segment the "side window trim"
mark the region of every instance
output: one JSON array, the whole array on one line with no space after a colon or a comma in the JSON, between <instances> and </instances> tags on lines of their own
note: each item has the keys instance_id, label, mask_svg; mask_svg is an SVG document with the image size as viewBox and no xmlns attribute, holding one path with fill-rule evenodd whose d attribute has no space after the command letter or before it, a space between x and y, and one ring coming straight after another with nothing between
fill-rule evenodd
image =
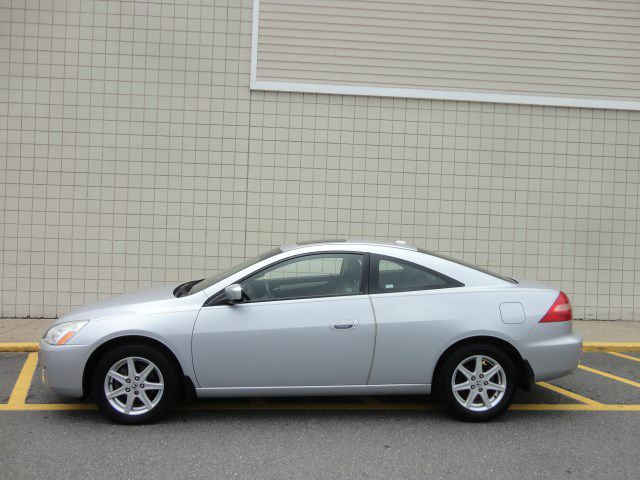
<instances>
[{"instance_id":1,"label":"side window trim","mask_svg":"<svg viewBox=\"0 0 640 480\"><path fill-rule=\"evenodd\" d=\"M369 294L381 294L400 293L414 291L419 291L434 290L461 287L465 284L461 282L429 268L410 261L389 256L377 254L370 254L369 267L369 283L368 290ZM405 264L423 271L439 278L445 282L443 286L421 287L399 288L386 291L379 288L379 266L381 260L387 260L401 265Z\"/></svg>"},{"instance_id":2,"label":"side window trim","mask_svg":"<svg viewBox=\"0 0 640 480\"><path fill-rule=\"evenodd\" d=\"M236 284L240 284L252 277L259 274L268 269L275 268L279 265L298 258L319 255L333 254L340 255L350 254L361 256L363 260L362 273L362 279L360 283L360 292L347 295L339 294L333 295L315 296L291 298L273 299L248 301L243 303L249 304L293 300L301 300L315 298L330 298L335 297L364 295L368 293L368 286L369 270L368 268L369 252L347 251L341 251L325 251L309 253L304 253L282 259L259 269L234 282ZM202 306L205 307L223 305L227 305L223 288L208 298Z\"/></svg>"},{"instance_id":3,"label":"side window trim","mask_svg":"<svg viewBox=\"0 0 640 480\"><path fill-rule=\"evenodd\" d=\"M370 270L370 260L371 254L368 252L363 252L362 280L361 281L361 294L368 295L370 291L370 277L371 279Z\"/></svg>"}]
</instances>

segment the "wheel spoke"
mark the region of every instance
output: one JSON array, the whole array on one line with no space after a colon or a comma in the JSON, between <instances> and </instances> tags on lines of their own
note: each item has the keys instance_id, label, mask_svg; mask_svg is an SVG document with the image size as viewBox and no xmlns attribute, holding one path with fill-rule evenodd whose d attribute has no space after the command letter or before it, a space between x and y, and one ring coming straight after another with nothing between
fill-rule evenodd
<instances>
[{"instance_id":1,"label":"wheel spoke","mask_svg":"<svg viewBox=\"0 0 640 480\"><path fill-rule=\"evenodd\" d=\"M153 364L149 364L144 369L139 375L140 381L142 381L146 380L147 376L153 371L155 367Z\"/></svg>"},{"instance_id":2,"label":"wheel spoke","mask_svg":"<svg viewBox=\"0 0 640 480\"><path fill-rule=\"evenodd\" d=\"M496 366L491 367L488 371L484 373L485 379L488 380L501 370L501 367L498 365L494 365Z\"/></svg>"},{"instance_id":3,"label":"wheel spoke","mask_svg":"<svg viewBox=\"0 0 640 480\"><path fill-rule=\"evenodd\" d=\"M472 406L473 402L477 396L478 395L478 391L476 390L471 390L467 399L465 403L466 408L470 408Z\"/></svg>"},{"instance_id":4,"label":"wheel spoke","mask_svg":"<svg viewBox=\"0 0 640 480\"><path fill-rule=\"evenodd\" d=\"M126 391L124 386L121 386L121 387L111 392L107 395L107 398L111 399L122 395L126 393Z\"/></svg>"},{"instance_id":5,"label":"wheel spoke","mask_svg":"<svg viewBox=\"0 0 640 480\"><path fill-rule=\"evenodd\" d=\"M125 384L127 377L113 370L109 370L107 374L110 377L114 379L123 385Z\"/></svg>"},{"instance_id":6,"label":"wheel spoke","mask_svg":"<svg viewBox=\"0 0 640 480\"><path fill-rule=\"evenodd\" d=\"M152 409L153 407L151 400L148 397L145 391L140 391L140 393L139 397L142 402L148 410Z\"/></svg>"},{"instance_id":7,"label":"wheel spoke","mask_svg":"<svg viewBox=\"0 0 640 480\"><path fill-rule=\"evenodd\" d=\"M467 381L468 382L465 382L458 384L452 386L453 390L457 391L464 390L470 390L471 382Z\"/></svg>"},{"instance_id":8,"label":"wheel spoke","mask_svg":"<svg viewBox=\"0 0 640 480\"><path fill-rule=\"evenodd\" d=\"M137 375L136 374L134 359L130 357L130 358L127 359L128 377L132 378Z\"/></svg>"},{"instance_id":9,"label":"wheel spoke","mask_svg":"<svg viewBox=\"0 0 640 480\"><path fill-rule=\"evenodd\" d=\"M486 407L489 408L491 407L491 402L487 393L486 390L482 390L484 391L480 392L480 395Z\"/></svg>"},{"instance_id":10,"label":"wheel spoke","mask_svg":"<svg viewBox=\"0 0 640 480\"><path fill-rule=\"evenodd\" d=\"M162 383L156 383L152 382L150 383L144 383L144 386L145 390L162 390L164 386L163 385Z\"/></svg>"},{"instance_id":11,"label":"wheel spoke","mask_svg":"<svg viewBox=\"0 0 640 480\"><path fill-rule=\"evenodd\" d=\"M126 405L125 406L124 413L127 414L131 413L132 407L133 409L133 404L135 399L134 395L130 393L127 397Z\"/></svg>"},{"instance_id":12,"label":"wheel spoke","mask_svg":"<svg viewBox=\"0 0 640 480\"><path fill-rule=\"evenodd\" d=\"M467 379L470 379L473 375L474 374L465 367L461 365L458 367L458 371L464 375Z\"/></svg>"},{"instance_id":13,"label":"wheel spoke","mask_svg":"<svg viewBox=\"0 0 640 480\"><path fill-rule=\"evenodd\" d=\"M506 390L506 387L502 385L491 382L489 382L489 383L486 387L487 390L493 390L497 391L502 392Z\"/></svg>"},{"instance_id":14,"label":"wheel spoke","mask_svg":"<svg viewBox=\"0 0 640 480\"><path fill-rule=\"evenodd\" d=\"M477 375L483 373L482 366L482 361L483 359L481 355L477 355L475 359L475 368L474 373Z\"/></svg>"}]
</instances>

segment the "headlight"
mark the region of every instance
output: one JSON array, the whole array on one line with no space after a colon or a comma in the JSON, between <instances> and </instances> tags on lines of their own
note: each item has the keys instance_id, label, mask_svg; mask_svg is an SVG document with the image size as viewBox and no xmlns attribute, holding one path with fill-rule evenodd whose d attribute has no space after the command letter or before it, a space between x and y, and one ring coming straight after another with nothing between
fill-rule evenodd
<instances>
[{"instance_id":1,"label":"headlight","mask_svg":"<svg viewBox=\"0 0 640 480\"><path fill-rule=\"evenodd\" d=\"M43 338L44 341L52 345L63 345L68 342L71 338L89 322L89 320L82 320L80 321L73 321L65 322L52 326L45 334Z\"/></svg>"}]
</instances>

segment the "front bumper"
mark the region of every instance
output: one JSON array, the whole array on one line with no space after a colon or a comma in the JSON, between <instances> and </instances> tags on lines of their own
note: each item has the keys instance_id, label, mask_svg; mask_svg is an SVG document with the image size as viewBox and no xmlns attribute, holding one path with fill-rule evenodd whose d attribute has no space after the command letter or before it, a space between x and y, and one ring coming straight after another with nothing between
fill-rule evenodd
<instances>
[{"instance_id":1,"label":"front bumper","mask_svg":"<svg viewBox=\"0 0 640 480\"><path fill-rule=\"evenodd\" d=\"M39 346L39 359L42 369L42 380L51 390L60 395L80 398L83 394L83 374L85 365L89 355L89 347L84 345L69 345L53 346L40 339Z\"/></svg>"},{"instance_id":2,"label":"front bumper","mask_svg":"<svg viewBox=\"0 0 640 480\"><path fill-rule=\"evenodd\" d=\"M545 323L536 325L527 335L523 341L521 352L525 360L529 362L532 369L535 381L541 381L561 377L569 374L575 370L579 362L580 355L582 351L582 338L572 331L571 322L560 322L556 323Z\"/></svg>"}]
</instances>

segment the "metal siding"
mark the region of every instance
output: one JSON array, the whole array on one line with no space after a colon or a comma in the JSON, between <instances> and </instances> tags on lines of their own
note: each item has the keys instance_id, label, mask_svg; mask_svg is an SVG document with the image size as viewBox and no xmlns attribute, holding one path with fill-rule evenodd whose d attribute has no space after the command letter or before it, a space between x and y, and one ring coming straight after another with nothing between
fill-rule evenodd
<instances>
[{"instance_id":1,"label":"metal siding","mask_svg":"<svg viewBox=\"0 0 640 480\"><path fill-rule=\"evenodd\" d=\"M518 1L420 1L260 0L256 81L272 82L491 93L568 98L583 98L637 102L640 97L640 2L617 2L576 0L560 4Z\"/></svg>"}]
</instances>

